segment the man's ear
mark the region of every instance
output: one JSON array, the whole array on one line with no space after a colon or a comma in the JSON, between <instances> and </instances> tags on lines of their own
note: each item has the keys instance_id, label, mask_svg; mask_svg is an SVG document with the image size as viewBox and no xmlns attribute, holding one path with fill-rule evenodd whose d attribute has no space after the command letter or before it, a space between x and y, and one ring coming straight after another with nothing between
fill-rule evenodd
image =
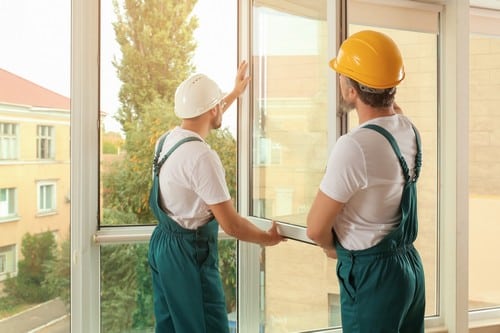
<instances>
[{"instance_id":1,"label":"man's ear","mask_svg":"<svg viewBox=\"0 0 500 333\"><path fill-rule=\"evenodd\" d=\"M356 98L358 95L358 93L356 89L351 85L349 85L348 88L348 97L351 98Z\"/></svg>"}]
</instances>

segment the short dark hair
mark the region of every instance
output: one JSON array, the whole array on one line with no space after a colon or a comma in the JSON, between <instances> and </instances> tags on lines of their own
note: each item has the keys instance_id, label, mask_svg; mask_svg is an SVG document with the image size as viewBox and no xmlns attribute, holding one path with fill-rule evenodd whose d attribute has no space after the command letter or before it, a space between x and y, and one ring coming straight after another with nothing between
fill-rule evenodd
<instances>
[{"instance_id":1,"label":"short dark hair","mask_svg":"<svg viewBox=\"0 0 500 333\"><path fill-rule=\"evenodd\" d=\"M388 107L392 105L394 101L396 92L396 87L389 88L385 89L376 89L365 86L350 78L346 77L349 83L357 92L361 100L366 104L371 106L375 108L384 107Z\"/></svg>"}]
</instances>

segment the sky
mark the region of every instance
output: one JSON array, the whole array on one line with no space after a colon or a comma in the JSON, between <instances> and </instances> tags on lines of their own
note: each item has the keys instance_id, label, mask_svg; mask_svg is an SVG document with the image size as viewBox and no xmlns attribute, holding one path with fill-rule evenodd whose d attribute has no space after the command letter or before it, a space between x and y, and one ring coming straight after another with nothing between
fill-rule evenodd
<instances>
[{"instance_id":1,"label":"sky","mask_svg":"<svg viewBox=\"0 0 500 333\"><path fill-rule=\"evenodd\" d=\"M71 0L0 0L0 44L2 48L0 55L0 68L4 69L48 89L70 98ZM199 0L194 10L199 19L199 27L195 33L195 38L198 42L197 52L193 60L197 68L197 72L205 73L216 81L223 91L231 91L237 67L236 22L237 0ZM101 38L103 42L101 57L102 66L101 71L101 109L109 115L104 120L106 131L120 131L119 125L112 116L119 106L118 95L120 85L110 61L115 57L120 58L120 51L114 39L111 23L113 19L112 0L103 0L101 9L103 25ZM228 127L235 135L236 119L236 109L234 105L226 112L223 122L223 127Z\"/></svg>"},{"instance_id":2,"label":"sky","mask_svg":"<svg viewBox=\"0 0 500 333\"><path fill-rule=\"evenodd\" d=\"M68 97L70 92L70 9L71 2L67 0L0 0L0 44L2 49L0 53L0 68L4 69L53 91Z\"/></svg>"}]
</instances>

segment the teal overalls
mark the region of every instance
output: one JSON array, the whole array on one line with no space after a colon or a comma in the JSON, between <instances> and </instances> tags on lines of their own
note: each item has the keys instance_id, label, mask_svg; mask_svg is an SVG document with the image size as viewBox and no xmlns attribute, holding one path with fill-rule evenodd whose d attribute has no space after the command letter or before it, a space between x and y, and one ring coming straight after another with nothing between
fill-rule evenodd
<instances>
[{"instance_id":1,"label":"teal overalls","mask_svg":"<svg viewBox=\"0 0 500 333\"><path fill-rule=\"evenodd\" d=\"M195 137L185 138L172 147L160 161L159 157L166 135L159 142L153 163L154 169L153 183L150 193L149 202L152 210L159 222L151 237L148 258L152 273L155 319L156 323L156 333L228 333L228 323L225 299L218 266L218 222L214 219L195 230L185 229L169 217L159 206L159 171L166 159L182 144L189 141L201 140Z\"/></svg>"},{"instance_id":2,"label":"teal overalls","mask_svg":"<svg viewBox=\"0 0 500 333\"><path fill-rule=\"evenodd\" d=\"M336 249L338 258L337 267L337 272L340 288L342 327L344 333L424 333L425 297L425 286L423 266L419 255L413 244L418 234L416 182L420 173L421 161L421 145L418 131L414 128L417 145L417 154L415 160L414 177L410 176L408 167L393 136L383 128L372 124L362 126L377 131L388 140L398 158L406 180L403 191L400 205L401 215L401 221L398 227L390 233L378 244L368 249L352 251L345 249L336 241Z\"/></svg>"}]
</instances>

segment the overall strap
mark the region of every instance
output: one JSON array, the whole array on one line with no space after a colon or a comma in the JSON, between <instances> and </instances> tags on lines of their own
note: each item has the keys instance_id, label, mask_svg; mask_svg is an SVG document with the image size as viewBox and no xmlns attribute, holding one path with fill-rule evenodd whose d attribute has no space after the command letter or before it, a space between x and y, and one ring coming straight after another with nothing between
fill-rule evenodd
<instances>
[{"instance_id":1,"label":"overall strap","mask_svg":"<svg viewBox=\"0 0 500 333\"><path fill-rule=\"evenodd\" d=\"M162 166L168 157L181 145L187 142L194 141L203 141L199 138L195 137L187 137L183 139L182 139L173 146L161 159L162 160L159 159L162 148L165 140L169 133L167 133L167 134L160 138L153 162L153 165L154 173L157 177Z\"/></svg>"},{"instance_id":2,"label":"overall strap","mask_svg":"<svg viewBox=\"0 0 500 333\"><path fill-rule=\"evenodd\" d=\"M403 170L406 182L416 182L419 176L422 163L421 142L419 133L413 125L412 126L414 132L416 137L417 153L415 157L415 162L414 175L412 179L409 173L409 169L405 159L404 158L396 141L392 135L388 131L382 127L374 124L368 124L363 126L363 128L371 129L376 131L382 135L388 140L392 147L398 159Z\"/></svg>"}]
</instances>

